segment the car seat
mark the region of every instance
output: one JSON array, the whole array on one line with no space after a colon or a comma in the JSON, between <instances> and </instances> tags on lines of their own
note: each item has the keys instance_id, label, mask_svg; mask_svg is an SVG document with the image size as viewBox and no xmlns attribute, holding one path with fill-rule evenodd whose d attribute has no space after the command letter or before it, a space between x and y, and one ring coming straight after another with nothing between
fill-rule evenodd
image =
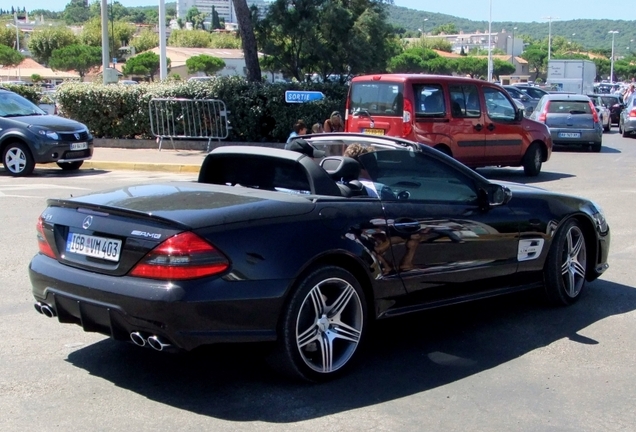
<instances>
[{"instance_id":1,"label":"car seat","mask_svg":"<svg viewBox=\"0 0 636 432\"><path fill-rule=\"evenodd\" d=\"M359 162L352 158L341 156L328 156L321 160L320 165L337 184L341 191L343 196L347 197L363 195L366 195L366 191L362 184L358 179L361 169Z\"/></svg>"}]
</instances>

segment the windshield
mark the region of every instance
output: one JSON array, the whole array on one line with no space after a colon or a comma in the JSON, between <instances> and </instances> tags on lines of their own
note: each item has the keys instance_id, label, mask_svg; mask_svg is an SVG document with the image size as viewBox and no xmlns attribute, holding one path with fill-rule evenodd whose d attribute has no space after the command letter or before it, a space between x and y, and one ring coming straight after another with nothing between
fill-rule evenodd
<instances>
[{"instance_id":1,"label":"windshield","mask_svg":"<svg viewBox=\"0 0 636 432\"><path fill-rule=\"evenodd\" d=\"M5 117L14 117L36 115L45 115L45 112L37 106L25 98L14 93L8 92L2 92L0 95L0 116Z\"/></svg>"},{"instance_id":2,"label":"windshield","mask_svg":"<svg viewBox=\"0 0 636 432\"><path fill-rule=\"evenodd\" d=\"M403 117L403 85L399 83L375 82L357 82L352 84L350 99L350 109L352 114L357 115L365 112L371 115Z\"/></svg>"}]
</instances>

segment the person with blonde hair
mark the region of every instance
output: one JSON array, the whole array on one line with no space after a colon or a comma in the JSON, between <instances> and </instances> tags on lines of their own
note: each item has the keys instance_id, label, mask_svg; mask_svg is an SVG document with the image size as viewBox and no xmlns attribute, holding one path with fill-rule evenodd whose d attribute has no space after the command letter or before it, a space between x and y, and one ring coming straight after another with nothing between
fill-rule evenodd
<instances>
[{"instance_id":1,"label":"person with blonde hair","mask_svg":"<svg viewBox=\"0 0 636 432\"><path fill-rule=\"evenodd\" d=\"M341 115L338 111L333 111L330 118L325 121L323 128L325 133L336 132L344 132L344 126Z\"/></svg>"},{"instance_id":2,"label":"person with blonde hair","mask_svg":"<svg viewBox=\"0 0 636 432\"><path fill-rule=\"evenodd\" d=\"M315 123L312 127L312 133L315 134L324 133L323 126L319 123Z\"/></svg>"}]
</instances>

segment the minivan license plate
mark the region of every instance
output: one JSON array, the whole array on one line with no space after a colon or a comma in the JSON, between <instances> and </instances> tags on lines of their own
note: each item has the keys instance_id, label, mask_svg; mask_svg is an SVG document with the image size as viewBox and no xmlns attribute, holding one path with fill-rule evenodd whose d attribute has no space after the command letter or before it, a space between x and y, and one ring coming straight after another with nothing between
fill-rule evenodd
<instances>
[{"instance_id":1,"label":"minivan license plate","mask_svg":"<svg viewBox=\"0 0 636 432\"><path fill-rule=\"evenodd\" d=\"M87 142L80 142L76 143L71 143L70 148L72 150L82 150L87 149L88 145Z\"/></svg>"},{"instance_id":2,"label":"minivan license plate","mask_svg":"<svg viewBox=\"0 0 636 432\"><path fill-rule=\"evenodd\" d=\"M112 239L101 237L81 234L79 233L69 233L67 238L66 251L77 254L116 262L119 261L121 249L121 240Z\"/></svg>"},{"instance_id":3,"label":"minivan license plate","mask_svg":"<svg viewBox=\"0 0 636 432\"><path fill-rule=\"evenodd\" d=\"M558 134L559 138L580 138L580 133L570 133L562 132Z\"/></svg>"},{"instance_id":4,"label":"minivan license plate","mask_svg":"<svg viewBox=\"0 0 636 432\"><path fill-rule=\"evenodd\" d=\"M384 129L370 128L366 128L362 131L366 134L379 135L384 135Z\"/></svg>"}]
</instances>

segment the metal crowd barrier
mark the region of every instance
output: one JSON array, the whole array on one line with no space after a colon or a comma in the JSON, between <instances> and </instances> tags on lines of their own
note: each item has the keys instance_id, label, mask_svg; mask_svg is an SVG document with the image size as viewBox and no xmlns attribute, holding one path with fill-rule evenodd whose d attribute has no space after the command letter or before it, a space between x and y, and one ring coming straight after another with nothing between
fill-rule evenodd
<instances>
[{"instance_id":1,"label":"metal crowd barrier","mask_svg":"<svg viewBox=\"0 0 636 432\"><path fill-rule=\"evenodd\" d=\"M149 111L152 135L159 139L159 150L161 150L164 138L169 138L175 150L174 139L208 140L207 149L209 153L212 140L222 140L228 137L230 128L228 118L228 113L224 102L219 100L205 99L163 98L154 98L149 101Z\"/></svg>"}]
</instances>

